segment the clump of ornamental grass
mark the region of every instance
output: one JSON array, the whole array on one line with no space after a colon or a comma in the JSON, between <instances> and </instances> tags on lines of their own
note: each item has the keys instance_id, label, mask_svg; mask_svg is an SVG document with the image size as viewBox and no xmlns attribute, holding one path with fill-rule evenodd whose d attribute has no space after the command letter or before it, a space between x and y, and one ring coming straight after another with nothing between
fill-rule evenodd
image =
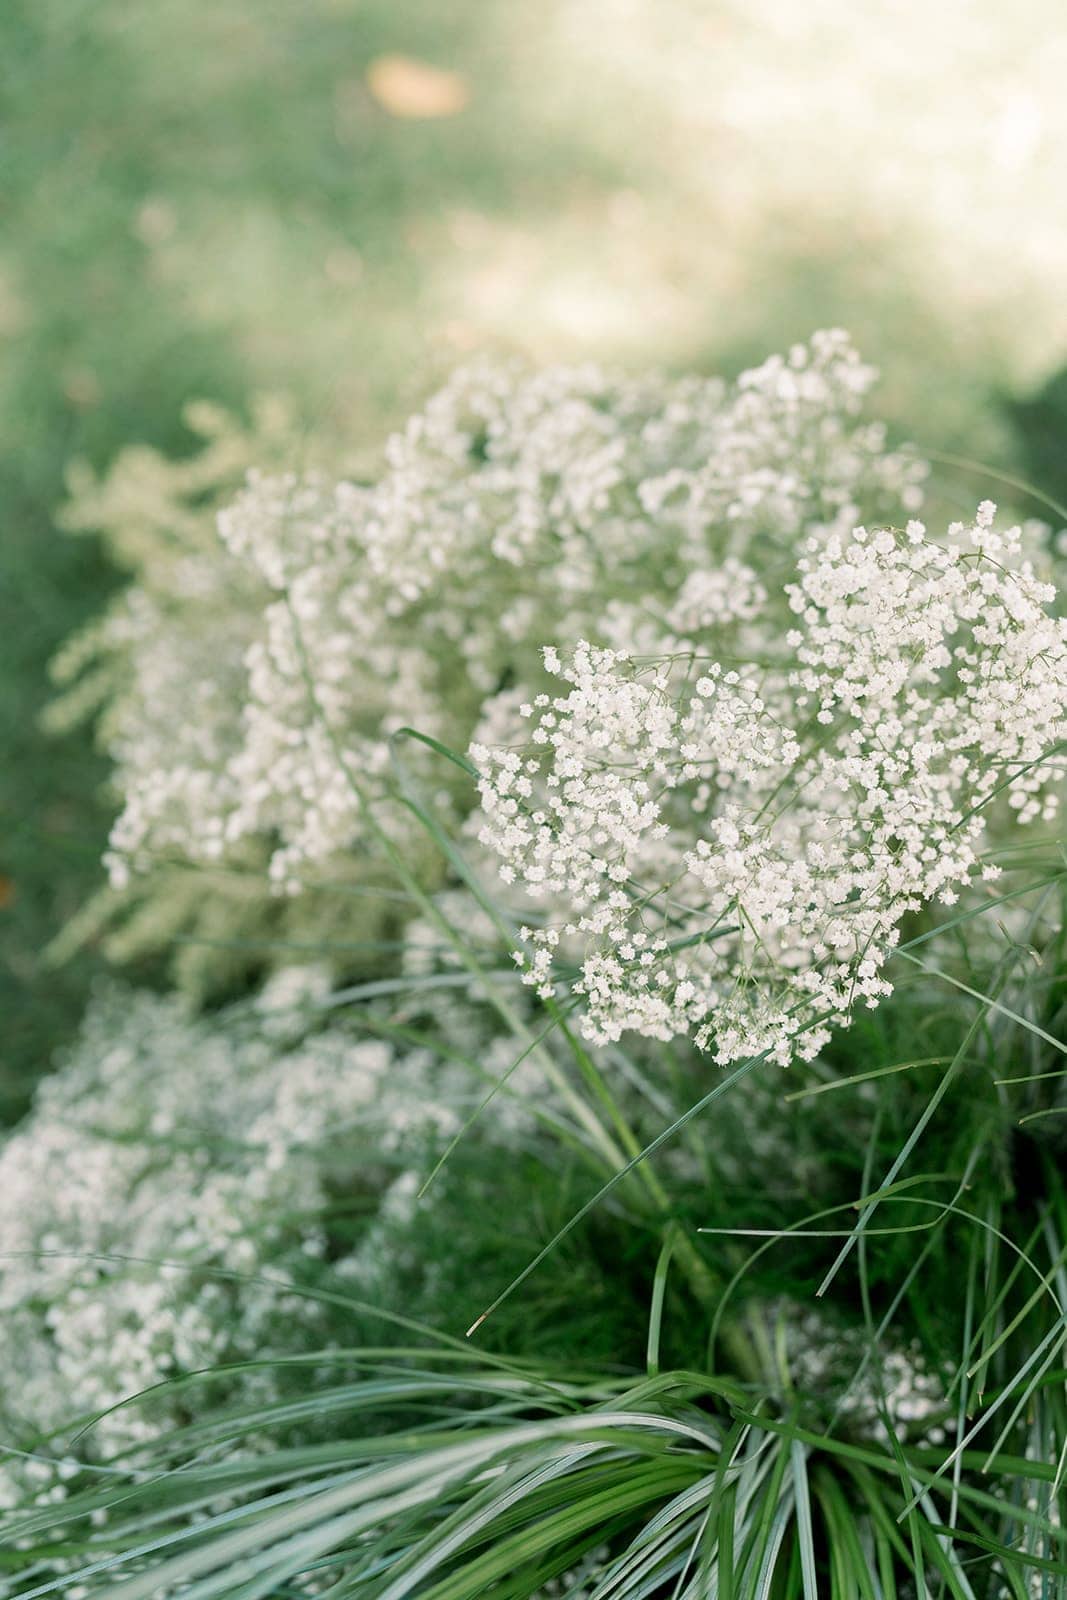
<instances>
[{"instance_id":1,"label":"clump of ornamental grass","mask_svg":"<svg viewBox=\"0 0 1067 1600\"><path fill-rule=\"evenodd\" d=\"M1061 975L1062 936L1043 935L1054 904L1039 892L1028 904L1033 947L1004 935L974 963L974 994L953 1009L942 984L902 985L856 1033L835 1036L836 1060L782 1070L768 1062L709 1107L736 1105L752 1084L773 1086L759 1113L776 1115L786 1140L801 1107L833 1150L837 1174L816 1210L806 1190L761 1185L766 1138L734 1153L745 1179L706 1196L690 1238L706 1276L685 1257L676 1217L661 1217L662 1249L643 1270L647 1295L639 1344L590 1372L579 1340L552 1360L487 1348L386 1315L383 1342L352 1350L320 1348L289 1364L268 1354L248 1365L282 1389L217 1400L218 1372L164 1381L172 1425L107 1453L7 1519L17 1595L263 1595L498 1597L765 1594L950 1595L959 1599L1063 1593L1067 1577L1062 1522L1067 1419L1062 1370L1067 1204L1049 1113L1062 1106L1063 981L1036 983L1026 967ZM636 1201L614 1210L625 1176L600 1203L603 1232L621 1239L635 1230ZM721 1130L713 1114L672 1129L672 1140L713 1150ZM901 1061L898 1034L915 1039L925 1022L946 1054ZM512 1297L533 1308L561 1245Z\"/></svg>"},{"instance_id":2,"label":"clump of ornamental grass","mask_svg":"<svg viewBox=\"0 0 1067 1600\"><path fill-rule=\"evenodd\" d=\"M1067 1212L1054 1129L1063 1101L1063 869L1033 852L1024 879L902 941L897 959L923 951L922 966L854 1030L835 1034L823 1055L784 1074L772 1061L743 1063L710 1087L688 1044L585 1047L563 1017L541 1030L502 972L469 946L470 918L439 927L482 1003L463 1023L454 968L410 974L393 1013L360 988L335 997L383 1033L429 1033L443 1062L466 1036L479 1058L513 1006L508 1048L515 1074L550 1047L548 1076L533 1079L533 1103L557 1117L556 1162L573 1147L584 1174L586 1198L508 1282L493 1284L469 1257L465 1276L484 1349L385 1311L386 1342L354 1349L312 1345L296 1363L266 1351L243 1364L281 1388L215 1399L221 1371L166 1377L158 1389L174 1422L99 1454L8 1518L18 1594L153 1595L189 1590L207 1597L298 1594L479 1596L620 1595L834 1592L1028 1596L1039 1573L1053 1595L1065 1576L1061 1519L1067 1431L1061 1371ZM539 1320L560 1258L596 1222L631 1307L646 1299L636 1331L590 1372L581 1318L552 1361L491 1344L507 1307ZM821 1190L774 1180L800 1125L824 1154ZM479 1207L452 1213L470 1251L486 1233ZM589 1289L579 1276L555 1308L565 1318ZM488 1105L457 1149L470 1148L496 1110ZM704 1076L703 1095L662 1109ZM673 1063L673 1083L648 1074ZM352 1296L353 1322L369 1310ZM409 1249L428 1237L410 1227Z\"/></svg>"},{"instance_id":3,"label":"clump of ornamental grass","mask_svg":"<svg viewBox=\"0 0 1067 1600\"><path fill-rule=\"evenodd\" d=\"M518 1195L537 1182L553 1143L570 1125L545 1118L543 1079L534 1064L500 1082L509 1051L468 1004L461 1037L479 1059L463 1057L443 1025L431 1036L377 1010L357 1017L320 968L280 970L254 1000L198 1017L184 999L115 988L99 995L68 1058L41 1084L33 1111L0 1147L0 1183L6 1198L0 1226L0 1308L8 1338L0 1388L6 1452L0 1463L0 1497L7 1506L40 1485L50 1494L82 1466L166 1431L185 1415L187 1400L176 1378L212 1367L232 1369L233 1380L212 1385L213 1402L282 1401L267 1359L295 1356L334 1341L349 1346L368 1332L353 1303L448 1316L476 1254L483 1270L515 1271L539 1241L537 1231L483 1229L461 1263L413 1248L421 1182L489 1088L498 1088L490 1147L462 1153L434 1189L431 1235L444 1242L481 1191L485 1206L501 1194L501 1168ZM595 1265L582 1258L559 1262L558 1283L584 1283L592 1301L577 1309L586 1324L608 1304ZM556 1170L553 1225L564 1222L575 1176ZM603 1349L621 1317L609 1309Z\"/></svg>"},{"instance_id":4,"label":"clump of ornamental grass","mask_svg":"<svg viewBox=\"0 0 1067 1600\"><path fill-rule=\"evenodd\" d=\"M323 968L282 968L254 999L198 1016L185 999L113 988L98 995L75 1047L41 1085L32 1112L0 1147L0 1183L7 1198L0 1226L0 1308L9 1340L0 1386L5 1448L0 1465L0 1503L9 1508L31 1494L50 1504L78 1475L166 1434L208 1396L213 1407L265 1405L277 1411L280 1427L321 1433L328 1405L298 1392L333 1386L359 1342L380 1337L382 1316L419 1313L444 1324L471 1316L471 1275L512 1276L566 1218L606 1161L588 1133L599 1124L577 1096L556 1108L536 1058L514 1067L517 1044L464 996L450 1004L413 982L387 1012L357 991L337 991ZM574 1349L626 1366L641 1352L641 1265L656 1248L649 1218L627 1240L604 1233L556 1256L538 1314L506 1319L500 1335L543 1354ZM452 1152L424 1204L420 1187L488 1093L494 1096L492 1127ZM517 1207L547 1179L551 1196L528 1227L495 1221L506 1192ZM190 1398L189 1378L208 1372L197 1395ZM469 1238L471 1209L485 1218Z\"/></svg>"}]
</instances>

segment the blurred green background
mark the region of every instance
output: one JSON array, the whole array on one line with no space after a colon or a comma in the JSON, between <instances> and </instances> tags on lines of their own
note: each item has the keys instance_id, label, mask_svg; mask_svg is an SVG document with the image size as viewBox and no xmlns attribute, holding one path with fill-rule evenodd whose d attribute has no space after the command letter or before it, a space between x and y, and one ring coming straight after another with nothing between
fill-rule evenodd
<instances>
[{"instance_id":1,"label":"blurred green background","mask_svg":"<svg viewBox=\"0 0 1067 1600\"><path fill-rule=\"evenodd\" d=\"M85 739L48 740L39 729L50 655L116 582L92 541L55 531L68 463L81 456L103 469L123 445L144 440L175 454L191 448L181 411L190 398L213 397L240 411L262 390L290 394L304 427L343 440L372 440L449 367L478 349L517 350L537 360L591 357L623 364L732 370L823 325L844 325L886 374L879 405L898 431L925 445L1029 474L1047 491L1067 496L1062 446L1067 383L1055 376L1067 349L1066 36L1052 2L874 0L859 13L843 0L541 0L527 7L510 0L141 0L6 0L1 8L0 469L5 523L0 558L0 986L0 1118L18 1114L30 1084L74 1025L97 963L91 952L55 971L42 950L95 884L108 817L104 770Z\"/></svg>"}]
</instances>

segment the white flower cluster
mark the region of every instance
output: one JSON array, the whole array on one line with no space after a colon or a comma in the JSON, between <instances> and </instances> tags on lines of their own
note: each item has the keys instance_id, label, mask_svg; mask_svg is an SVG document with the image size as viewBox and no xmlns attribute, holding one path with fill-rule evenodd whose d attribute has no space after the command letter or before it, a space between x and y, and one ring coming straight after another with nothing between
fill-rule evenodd
<instances>
[{"instance_id":1,"label":"white flower cluster","mask_svg":"<svg viewBox=\"0 0 1067 1600\"><path fill-rule=\"evenodd\" d=\"M903 1344L890 1338L873 1345L864 1328L837 1324L820 1310L783 1301L777 1309L784 1374L791 1396L818 1408L845 1420L852 1430L888 1443L887 1419L898 1438L921 1436L928 1443L943 1444L946 1434L947 1393L944 1378L930 1367L917 1340Z\"/></svg>"},{"instance_id":2,"label":"white flower cluster","mask_svg":"<svg viewBox=\"0 0 1067 1600\"><path fill-rule=\"evenodd\" d=\"M554 699L543 693L521 706L512 744L474 744L484 812L480 838L499 857L503 878L546 909L548 924L524 929L526 979L548 996L572 963L571 988L585 999L585 1028L594 1041L615 1040L628 1028L661 1040L688 1033L723 1064L766 1052L782 1063L814 1054L860 1001L874 1006L890 987L883 973L903 914L935 899L949 906L980 867L987 808L998 796L1023 822L1052 815L1057 746L1067 737L1067 623L1049 613L1055 594L1022 555L1020 530L998 533L987 501L970 528L954 523L940 543L921 526L808 537L785 595L795 626L784 629L779 606L765 607L759 649L735 667L714 658L720 631L695 629L687 642L670 637L657 660L581 643L565 663L553 647L544 662L568 687Z\"/></svg>"},{"instance_id":3,"label":"white flower cluster","mask_svg":"<svg viewBox=\"0 0 1067 1600\"><path fill-rule=\"evenodd\" d=\"M296 888L302 870L365 843L359 788L375 792L390 767L390 736L407 725L463 749L489 696L536 673L540 643L633 632L636 615L684 632L754 616L762 600L761 574L787 558L804 530L828 539L859 520L918 503L923 464L886 449L882 428L856 419L874 376L840 333L826 333L726 385L718 379L629 379L582 367L529 374L484 366L459 373L388 445L384 472L373 484L333 483L321 476L256 476L218 520L219 542L186 538L180 559L161 562L162 586L150 566L66 666L68 678L92 655L104 662L102 736L113 756L124 808L113 833L113 879L168 854L202 862L234 859L254 841L268 845L275 884Z\"/></svg>"},{"instance_id":4,"label":"white flower cluster","mask_svg":"<svg viewBox=\"0 0 1067 1600\"><path fill-rule=\"evenodd\" d=\"M304 969L277 974L254 1005L199 1020L180 1001L124 991L101 997L68 1064L42 1083L35 1108L0 1150L0 1313L5 1333L0 1395L5 1441L32 1452L55 1429L61 1438L83 1418L182 1372L321 1344L325 1333L316 1301L286 1290L320 1277L327 1255L349 1250L345 1273L354 1294L366 1293L361 1239L352 1235L352 1200L372 1209L368 1229L411 1195L410 1163L428 1140L455 1132L459 1120L429 1086L430 1057L415 1050L401 1058L389 1046L321 1024L322 974ZM120 1406L94 1425L79 1448L98 1452L133 1442L178 1419L187 1400L180 1390L150 1407ZM62 1444L51 1438L39 1463L16 1454L0 1461L0 1504L49 1481ZM336 1241L331 1233L334 1205L345 1223Z\"/></svg>"}]
</instances>

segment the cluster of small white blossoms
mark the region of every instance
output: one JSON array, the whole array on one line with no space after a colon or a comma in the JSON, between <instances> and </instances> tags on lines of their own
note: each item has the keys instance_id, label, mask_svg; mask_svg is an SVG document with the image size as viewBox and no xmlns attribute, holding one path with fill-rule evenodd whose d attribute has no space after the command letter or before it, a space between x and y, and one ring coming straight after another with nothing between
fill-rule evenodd
<instances>
[{"instance_id":1,"label":"cluster of small white blossoms","mask_svg":"<svg viewBox=\"0 0 1067 1600\"><path fill-rule=\"evenodd\" d=\"M866 1329L837 1325L819 1310L786 1302L778 1307L783 1352L790 1390L799 1398L817 1406L825 1414L832 1411L854 1430L887 1443L887 1420L899 1437L921 1437L931 1444L942 1444L946 1436L946 1386L941 1376L928 1365L918 1341L901 1344L890 1339L873 1348Z\"/></svg>"},{"instance_id":2,"label":"cluster of small white blossoms","mask_svg":"<svg viewBox=\"0 0 1067 1600\"><path fill-rule=\"evenodd\" d=\"M857 419L874 376L841 334L831 331L727 384L717 379L625 378L587 367L531 373L481 366L457 374L388 444L384 472L373 484L334 483L321 476L251 475L243 493L220 514L215 542L182 534L182 559L146 563L134 586L64 665L68 680L93 657L100 672L71 702L106 701L101 727L124 806L112 836L111 869L117 885L162 854L206 862L236 859L256 841L270 850L273 882L294 890L304 869L366 842L362 795L376 792L391 770L391 737L407 725L463 749L490 695L537 672L540 641L634 635L636 614L681 631L741 617L761 601L756 573L787 558L802 530L827 538L896 505L918 506L924 464L886 448L883 428ZM431 788L446 789L455 771L426 761ZM426 754L406 744L405 762Z\"/></svg>"},{"instance_id":3,"label":"cluster of small white blossoms","mask_svg":"<svg viewBox=\"0 0 1067 1600\"><path fill-rule=\"evenodd\" d=\"M277 974L257 1001L212 1018L196 1018L176 999L119 991L100 997L68 1062L42 1083L34 1109L0 1149L0 1312L5 1334L0 1396L5 1442L30 1453L0 1456L0 1506L33 1492L51 1494L77 1464L64 1459L62 1439L84 1418L171 1377L225 1362L315 1347L326 1335L320 1306L295 1290L321 1278L331 1246L330 1209L357 1192L368 1206L369 1273L376 1271L375 1227L411 1202L411 1164L459 1127L458 1115L438 1095L431 1057L416 1050L402 1057L385 1044L321 1025L324 976L303 968ZM179 1418L188 1393L115 1409L96 1422L76 1449L92 1457L152 1435ZM348 1216L342 1236L352 1294L365 1294L363 1240ZM248 1378L259 1394L270 1378Z\"/></svg>"},{"instance_id":4,"label":"cluster of small white blossoms","mask_svg":"<svg viewBox=\"0 0 1067 1600\"><path fill-rule=\"evenodd\" d=\"M708 658L700 632L653 659L581 643L565 661L554 647L544 651L545 668L568 686L554 699L543 693L520 705L510 743L474 744L483 810L480 838L499 859L502 877L545 911L546 923L525 929L517 958L529 983L551 996L562 978L584 1000L586 1033L596 1041L615 1040L628 1028L661 1040L689 1033L724 1064L765 1052L783 1064L815 1054L860 1001L873 1006L890 989L884 973L902 915L934 900L949 906L975 874L996 875L980 858L992 801L1022 822L1052 816L1067 727L1067 622L1050 614L1055 593L1022 554L1020 531L995 532L993 504L985 502L972 527L954 524L940 543L921 526L809 538L785 594L795 625L783 630L778 609L767 606L760 653L735 667Z\"/></svg>"}]
</instances>

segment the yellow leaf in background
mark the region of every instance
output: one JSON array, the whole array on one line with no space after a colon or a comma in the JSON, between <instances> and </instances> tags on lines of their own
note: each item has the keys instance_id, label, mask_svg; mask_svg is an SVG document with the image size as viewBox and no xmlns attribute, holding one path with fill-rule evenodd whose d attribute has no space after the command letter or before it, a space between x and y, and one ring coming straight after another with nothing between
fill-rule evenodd
<instances>
[{"instance_id":1,"label":"yellow leaf in background","mask_svg":"<svg viewBox=\"0 0 1067 1600\"><path fill-rule=\"evenodd\" d=\"M460 75L399 54L386 54L372 61L365 72L367 87L377 103L393 116L412 119L441 118L456 115L466 107L469 99L468 85Z\"/></svg>"}]
</instances>

